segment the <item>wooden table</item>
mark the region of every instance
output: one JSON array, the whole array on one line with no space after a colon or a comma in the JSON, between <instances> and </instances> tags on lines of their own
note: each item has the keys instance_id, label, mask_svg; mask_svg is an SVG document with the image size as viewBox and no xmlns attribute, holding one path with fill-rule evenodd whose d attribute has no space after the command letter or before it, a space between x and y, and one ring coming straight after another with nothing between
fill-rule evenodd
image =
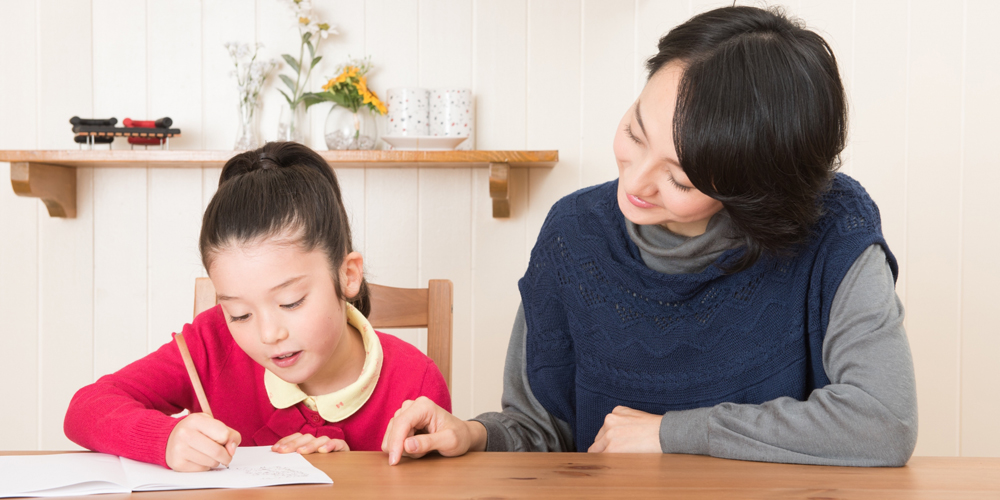
<instances>
[{"instance_id":1,"label":"wooden table","mask_svg":"<svg viewBox=\"0 0 1000 500\"><path fill-rule=\"evenodd\" d=\"M862 468L807 466L734 461L698 456L674 455L540 453L473 453L457 458L428 457L418 460L407 460L395 467L387 466L387 455L379 452L354 452L306 456L335 481L333 485L306 485L237 490L197 490L132 494L140 500L175 498L184 500L251 499L368 499L397 498L407 500L463 498L494 499L521 498L568 499L605 498L766 499L948 499L1000 499L1000 458L942 458L916 457L904 468ZM107 500L124 498L128 495L105 495L80 498Z\"/></svg>"}]
</instances>

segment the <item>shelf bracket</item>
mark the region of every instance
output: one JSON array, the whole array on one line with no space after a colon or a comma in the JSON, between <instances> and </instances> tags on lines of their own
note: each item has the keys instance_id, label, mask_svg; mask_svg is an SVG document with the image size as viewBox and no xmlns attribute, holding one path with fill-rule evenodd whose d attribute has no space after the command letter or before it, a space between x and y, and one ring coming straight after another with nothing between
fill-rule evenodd
<instances>
[{"instance_id":1,"label":"shelf bracket","mask_svg":"<svg viewBox=\"0 0 1000 500\"><path fill-rule=\"evenodd\" d=\"M510 218L510 209L508 183L510 167L508 163L489 163L489 189L493 207L492 209L494 218Z\"/></svg>"},{"instance_id":2,"label":"shelf bracket","mask_svg":"<svg viewBox=\"0 0 1000 500\"><path fill-rule=\"evenodd\" d=\"M11 182L14 192L19 196L40 198L44 203L51 217L70 218L76 218L76 209L77 177L75 168L41 163L27 162L11 162L10 167Z\"/></svg>"}]
</instances>

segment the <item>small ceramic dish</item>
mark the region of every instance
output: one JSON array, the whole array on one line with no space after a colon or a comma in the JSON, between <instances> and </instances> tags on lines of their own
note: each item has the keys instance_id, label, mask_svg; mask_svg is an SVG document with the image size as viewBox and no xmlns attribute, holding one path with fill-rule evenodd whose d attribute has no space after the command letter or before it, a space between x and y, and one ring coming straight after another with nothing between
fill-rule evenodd
<instances>
[{"instance_id":1,"label":"small ceramic dish","mask_svg":"<svg viewBox=\"0 0 1000 500\"><path fill-rule=\"evenodd\" d=\"M468 138L467 136L383 136L382 139L396 150L452 150L462 142Z\"/></svg>"}]
</instances>

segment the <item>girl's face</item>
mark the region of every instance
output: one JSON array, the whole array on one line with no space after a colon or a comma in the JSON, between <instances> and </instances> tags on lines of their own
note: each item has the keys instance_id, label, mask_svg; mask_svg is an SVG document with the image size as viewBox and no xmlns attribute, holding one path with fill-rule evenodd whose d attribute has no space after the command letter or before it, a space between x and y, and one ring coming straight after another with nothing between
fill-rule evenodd
<instances>
[{"instance_id":1,"label":"girl's face","mask_svg":"<svg viewBox=\"0 0 1000 500\"><path fill-rule=\"evenodd\" d=\"M659 224L678 235L695 236L704 233L710 218L722 208L722 204L694 188L679 163L673 140L673 118L678 88L683 72L682 66L672 63L665 66L650 79L634 104L624 115L615 136L613 147L619 170L618 204L625 217L636 224L645 225Z\"/></svg>"},{"instance_id":2,"label":"girl's face","mask_svg":"<svg viewBox=\"0 0 1000 500\"><path fill-rule=\"evenodd\" d=\"M291 239L271 238L261 242L243 246L229 246L216 252L211 262L209 272L234 340L252 359L289 383L298 384L303 391L312 395L325 394L343 387L355 380L364 360L363 343L359 332L347 323L344 300L338 299L327 256L322 250L305 251ZM344 296L351 297L358 293L362 277L362 256L355 251L345 258L339 272ZM356 357L358 345L362 347L360 359Z\"/></svg>"}]
</instances>

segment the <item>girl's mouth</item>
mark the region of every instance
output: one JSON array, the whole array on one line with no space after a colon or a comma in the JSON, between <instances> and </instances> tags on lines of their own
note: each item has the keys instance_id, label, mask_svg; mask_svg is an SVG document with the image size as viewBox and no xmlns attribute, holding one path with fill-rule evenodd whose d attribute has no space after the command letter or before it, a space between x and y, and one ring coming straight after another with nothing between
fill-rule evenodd
<instances>
[{"instance_id":1,"label":"girl's mouth","mask_svg":"<svg viewBox=\"0 0 1000 500\"><path fill-rule=\"evenodd\" d=\"M626 194L627 199L635 206L646 209L656 207L656 205L647 202L635 196L630 194Z\"/></svg>"},{"instance_id":2,"label":"girl's mouth","mask_svg":"<svg viewBox=\"0 0 1000 500\"><path fill-rule=\"evenodd\" d=\"M303 351L297 351L293 352L285 353L284 354L277 356L271 358L273 363L277 366L282 368L291 366L296 363L302 352Z\"/></svg>"}]
</instances>

